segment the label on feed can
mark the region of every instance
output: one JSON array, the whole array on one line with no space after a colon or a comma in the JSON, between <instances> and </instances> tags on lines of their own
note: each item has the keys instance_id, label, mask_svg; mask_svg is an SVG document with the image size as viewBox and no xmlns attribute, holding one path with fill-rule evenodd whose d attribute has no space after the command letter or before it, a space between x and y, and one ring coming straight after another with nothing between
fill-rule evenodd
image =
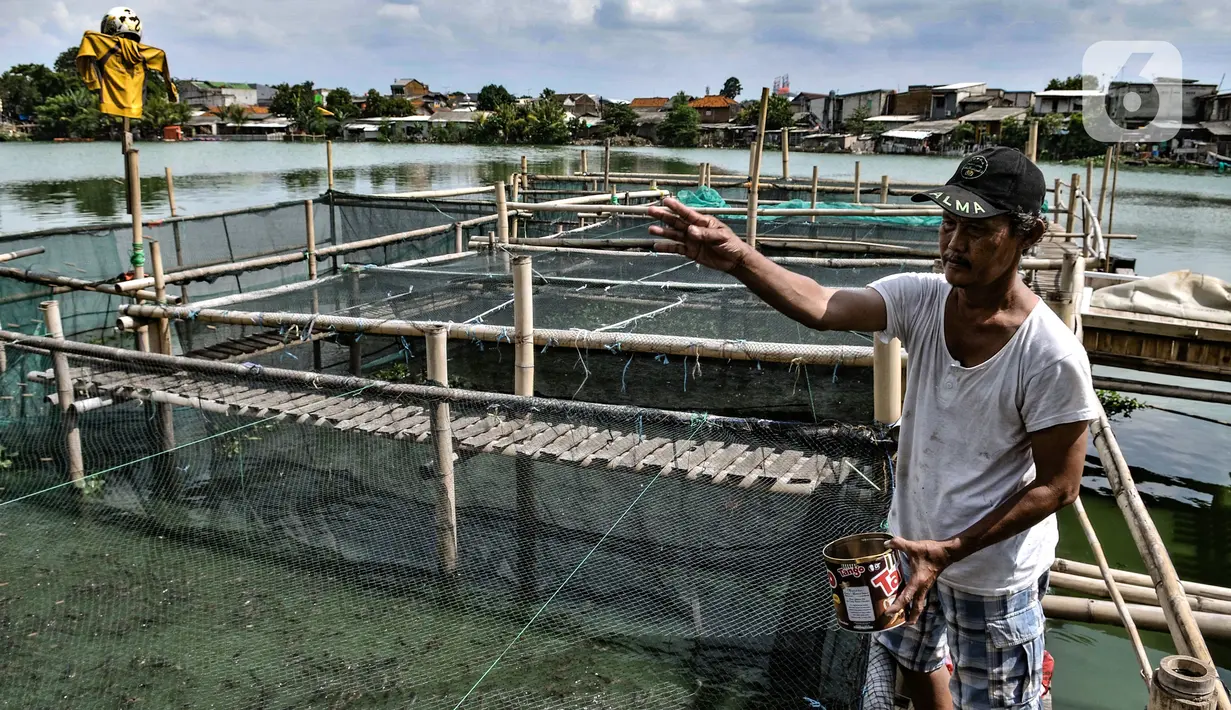
<instances>
[{"instance_id":1,"label":"label on feed can","mask_svg":"<svg viewBox=\"0 0 1231 710\"><path fill-rule=\"evenodd\" d=\"M889 551L884 554L844 563L829 561L829 581L833 589L833 599L839 625L849 630L861 632L870 632L886 630L902 623L903 613L890 615L887 610L895 601L902 584L902 576L896 553Z\"/></svg>"},{"instance_id":2,"label":"label on feed can","mask_svg":"<svg viewBox=\"0 0 1231 710\"><path fill-rule=\"evenodd\" d=\"M870 623L875 621L876 615L869 589L862 587L846 587L842 592L848 617L851 622L862 623Z\"/></svg>"}]
</instances>

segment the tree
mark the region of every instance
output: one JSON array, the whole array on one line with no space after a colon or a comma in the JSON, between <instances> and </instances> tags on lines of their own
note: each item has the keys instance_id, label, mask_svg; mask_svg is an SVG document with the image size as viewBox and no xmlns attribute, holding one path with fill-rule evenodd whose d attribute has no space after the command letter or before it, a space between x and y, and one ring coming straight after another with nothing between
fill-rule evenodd
<instances>
[{"instance_id":1,"label":"tree","mask_svg":"<svg viewBox=\"0 0 1231 710\"><path fill-rule=\"evenodd\" d=\"M35 131L39 138L48 139L69 137L76 138L93 138L105 133L110 125L110 120L99 111L97 98L83 87L51 97L39 107Z\"/></svg>"},{"instance_id":2,"label":"tree","mask_svg":"<svg viewBox=\"0 0 1231 710\"><path fill-rule=\"evenodd\" d=\"M1001 145L1015 148L1019 150L1024 150L1029 137L1029 127L1028 122L1022 121L1015 117L1005 118L1001 123L1000 134L997 142Z\"/></svg>"},{"instance_id":3,"label":"tree","mask_svg":"<svg viewBox=\"0 0 1231 710\"><path fill-rule=\"evenodd\" d=\"M76 58L79 50L78 46L74 45L69 47L58 55L53 65L54 71L63 75L77 75L76 62Z\"/></svg>"},{"instance_id":4,"label":"tree","mask_svg":"<svg viewBox=\"0 0 1231 710\"><path fill-rule=\"evenodd\" d=\"M358 107L354 102L354 97L348 89L344 88L336 88L329 93L326 103L326 108L336 117L338 121L344 121L348 119L356 117L360 112Z\"/></svg>"},{"instance_id":5,"label":"tree","mask_svg":"<svg viewBox=\"0 0 1231 710\"><path fill-rule=\"evenodd\" d=\"M188 105L172 101L164 89L161 94L151 94L145 102L145 106L141 113L141 123L161 133L166 126L179 126L192 117L192 110Z\"/></svg>"},{"instance_id":6,"label":"tree","mask_svg":"<svg viewBox=\"0 0 1231 710\"><path fill-rule=\"evenodd\" d=\"M275 92L269 108L271 113L294 121L306 114L308 109L315 109L315 96L313 82L306 81L300 84L292 85L284 83L273 86Z\"/></svg>"},{"instance_id":7,"label":"tree","mask_svg":"<svg viewBox=\"0 0 1231 710\"><path fill-rule=\"evenodd\" d=\"M538 101L528 106L519 106L518 109L526 109L526 119L528 127L530 142L537 145L559 145L568 141L571 137L570 116L565 112L562 104L556 101L548 99Z\"/></svg>"},{"instance_id":8,"label":"tree","mask_svg":"<svg viewBox=\"0 0 1231 710\"><path fill-rule=\"evenodd\" d=\"M860 136L864 134L867 127L867 120L872 113L868 107L861 105L856 108L845 122L845 129L847 133L856 136Z\"/></svg>"},{"instance_id":9,"label":"tree","mask_svg":"<svg viewBox=\"0 0 1231 710\"><path fill-rule=\"evenodd\" d=\"M539 99L551 99L555 97L557 93L553 90L549 88L544 88L540 94Z\"/></svg>"},{"instance_id":10,"label":"tree","mask_svg":"<svg viewBox=\"0 0 1231 710\"><path fill-rule=\"evenodd\" d=\"M637 129L638 115L628 104L612 102L604 105L602 116L604 122L610 129L613 134L627 136L635 134Z\"/></svg>"},{"instance_id":11,"label":"tree","mask_svg":"<svg viewBox=\"0 0 1231 710\"><path fill-rule=\"evenodd\" d=\"M233 104L227 106L215 107L210 110L209 113L219 118L225 123L235 126L241 126L249 120L248 110L245 106L237 104Z\"/></svg>"},{"instance_id":12,"label":"tree","mask_svg":"<svg viewBox=\"0 0 1231 710\"><path fill-rule=\"evenodd\" d=\"M0 76L0 101L3 105L3 115L13 120L30 119L36 114L39 106L52 97L65 93L68 88L65 77L40 64L23 64L14 66Z\"/></svg>"},{"instance_id":13,"label":"tree","mask_svg":"<svg viewBox=\"0 0 1231 710\"><path fill-rule=\"evenodd\" d=\"M731 77L726 80L720 93L720 95L724 96L733 100L741 93L742 89L740 81L735 77Z\"/></svg>"},{"instance_id":14,"label":"tree","mask_svg":"<svg viewBox=\"0 0 1231 710\"><path fill-rule=\"evenodd\" d=\"M699 144L700 132L700 118L698 112L688 104L686 97L681 93L672 101L672 107L667 116L658 129L658 139L661 144L672 147L695 147Z\"/></svg>"},{"instance_id":15,"label":"tree","mask_svg":"<svg viewBox=\"0 0 1231 710\"><path fill-rule=\"evenodd\" d=\"M485 86L480 90L477 103L479 110L486 111L494 111L499 107L503 105L515 103L515 99L503 86L499 85L490 84Z\"/></svg>"},{"instance_id":16,"label":"tree","mask_svg":"<svg viewBox=\"0 0 1231 710\"><path fill-rule=\"evenodd\" d=\"M1046 90L1077 90L1088 89L1093 90L1098 88L1098 78L1092 75L1074 75L1063 79L1057 78L1051 79L1046 86Z\"/></svg>"},{"instance_id":17,"label":"tree","mask_svg":"<svg viewBox=\"0 0 1231 710\"><path fill-rule=\"evenodd\" d=\"M962 122L953 130L948 139L956 145L968 145L973 143L977 139L975 125L966 122Z\"/></svg>"},{"instance_id":18,"label":"tree","mask_svg":"<svg viewBox=\"0 0 1231 710\"><path fill-rule=\"evenodd\" d=\"M794 110L789 101L784 96L772 95L769 100L767 112L766 130L778 130L792 125L794 118ZM745 103L735 121L740 125L756 125L759 120L760 100Z\"/></svg>"}]
</instances>

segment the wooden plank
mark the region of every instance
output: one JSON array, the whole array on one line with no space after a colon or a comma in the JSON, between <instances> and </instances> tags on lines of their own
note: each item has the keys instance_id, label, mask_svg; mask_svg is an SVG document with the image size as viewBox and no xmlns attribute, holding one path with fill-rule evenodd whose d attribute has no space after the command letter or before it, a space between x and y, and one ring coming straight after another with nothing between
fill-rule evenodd
<instances>
[{"instance_id":1,"label":"wooden plank","mask_svg":"<svg viewBox=\"0 0 1231 710\"><path fill-rule=\"evenodd\" d=\"M413 406L399 405L387 412L378 419L361 424L358 429L367 433L381 434L392 425L401 420L407 417L422 413L422 408Z\"/></svg>"},{"instance_id":2,"label":"wooden plank","mask_svg":"<svg viewBox=\"0 0 1231 710\"><path fill-rule=\"evenodd\" d=\"M347 398L343 405L337 408L328 408L319 412L312 423L317 426L340 424L357 415L372 406L372 402L357 396L352 398Z\"/></svg>"},{"instance_id":3,"label":"wooden plank","mask_svg":"<svg viewBox=\"0 0 1231 710\"><path fill-rule=\"evenodd\" d=\"M647 468L658 471L688 452L698 443L692 440L680 440L674 441L668 440L666 444L647 456L637 464L634 470L640 471Z\"/></svg>"},{"instance_id":4,"label":"wooden plank","mask_svg":"<svg viewBox=\"0 0 1231 710\"><path fill-rule=\"evenodd\" d=\"M495 425L477 434L471 435L463 440L459 439L460 446L475 451L481 451L489 443L512 432L525 424L517 420L498 420Z\"/></svg>"},{"instance_id":5,"label":"wooden plank","mask_svg":"<svg viewBox=\"0 0 1231 710\"><path fill-rule=\"evenodd\" d=\"M534 420L505 436L488 443L482 450L486 452L494 451L507 456L516 455L518 443L532 438L549 427L548 423Z\"/></svg>"},{"instance_id":6,"label":"wooden plank","mask_svg":"<svg viewBox=\"0 0 1231 710\"><path fill-rule=\"evenodd\" d=\"M569 450L561 454L557 459L562 462L578 463L588 459L590 455L608 446L622 434L618 432L613 433L610 429L601 429L596 431L583 441L579 442Z\"/></svg>"},{"instance_id":7,"label":"wooden plank","mask_svg":"<svg viewBox=\"0 0 1231 710\"><path fill-rule=\"evenodd\" d=\"M641 439L635 434L621 434L617 433L616 438L600 449L588 455L579 463L583 466L605 466L619 456L631 450Z\"/></svg>"},{"instance_id":8,"label":"wooden plank","mask_svg":"<svg viewBox=\"0 0 1231 710\"><path fill-rule=\"evenodd\" d=\"M745 444L733 444L727 443L718 451L699 466L693 467L688 474L688 478L695 479L702 477L712 478L726 468L750 448Z\"/></svg>"},{"instance_id":9,"label":"wooden plank","mask_svg":"<svg viewBox=\"0 0 1231 710\"><path fill-rule=\"evenodd\" d=\"M1082 317L1083 329L1104 330L1125 333L1132 333L1217 342L1231 342L1231 326L1192 320L1145 314L1141 314L1091 307Z\"/></svg>"},{"instance_id":10,"label":"wooden plank","mask_svg":"<svg viewBox=\"0 0 1231 710\"><path fill-rule=\"evenodd\" d=\"M739 486L749 488L763 486L762 479L770 485L780 480L785 476L789 476L796 468L804 457L803 451L787 450L782 452L766 465L758 475L746 476Z\"/></svg>"},{"instance_id":11,"label":"wooden plank","mask_svg":"<svg viewBox=\"0 0 1231 710\"><path fill-rule=\"evenodd\" d=\"M576 425L567 433L541 448L537 457L548 459L557 459L562 455L569 451L598 432L597 428L586 425Z\"/></svg>"},{"instance_id":12,"label":"wooden plank","mask_svg":"<svg viewBox=\"0 0 1231 710\"><path fill-rule=\"evenodd\" d=\"M352 416L344 422L339 423L336 427L339 431L348 431L354 429L367 422L377 420L398 406L397 402L371 402L369 407L363 412L356 416Z\"/></svg>"},{"instance_id":13,"label":"wooden plank","mask_svg":"<svg viewBox=\"0 0 1231 710\"><path fill-rule=\"evenodd\" d=\"M427 414L423 414L403 420L404 428L394 434L394 438L398 440L404 440L408 439L417 440L421 437L425 437L430 433L431 419Z\"/></svg>"},{"instance_id":14,"label":"wooden plank","mask_svg":"<svg viewBox=\"0 0 1231 710\"><path fill-rule=\"evenodd\" d=\"M680 472L688 476L712 457L718 454L725 448L727 442L713 441L707 441L700 443L687 452L664 465L663 475L669 475L676 471ZM695 478L695 474L690 476Z\"/></svg>"},{"instance_id":15,"label":"wooden plank","mask_svg":"<svg viewBox=\"0 0 1231 710\"><path fill-rule=\"evenodd\" d=\"M461 429L454 429L453 434L455 439L461 441L483 433L500 425L502 421L499 417L494 414L487 414L468 426Z\"/></svg>"},{"instance_id":16,"label":"wooden plank","mask_svg":"<svg viewBox=\"0 0 1231 710\"><path fill-rule=\"evenodd\" d=\"M526 455L532 458L539 458L539 452L543 447L568 433L574 426L570 424L555 424L548 427L532 438L517 445L516 450L519 455Z\"/></svg>"},{"instance_id":17,"label":"wooden plank","mask_svg":"<svg viewBox=\"0 0 1231 710\"><path fill-rule=\"evenodd\" d=\"M639 471L643 466L646 458L652 455L659 449L672 443L669 439L655 437L648 440L643 440L635 444L631 450L612 459L608 465L608 469L621 468L628 468Z\"/></svg>"},{"instance_id":18,"label":"wooden plank","mask_svg":"<svg viewBox=\"0 0 1231 710\"><path fill-rule=\"evenodd\" d=\"M263 417L272 411L280 411L280 406L302 396L303 392L291 391L283 391L271 390L265 397L242 408L240 414L258 417Z\"/></svg>"},{"instance_id":19,"label":"wooden plank","mask_svg":"<svg viewBox=\"0 0 1231 710\"><path fill-rule=\"evenodd\" d=\"M747 450L727 466L717 472L711 480L716 484L724 484L728 478L743 479L750 475L755 471L761 470L777 455L773 447L761 447Z\"/></svg>"}]
</instances>

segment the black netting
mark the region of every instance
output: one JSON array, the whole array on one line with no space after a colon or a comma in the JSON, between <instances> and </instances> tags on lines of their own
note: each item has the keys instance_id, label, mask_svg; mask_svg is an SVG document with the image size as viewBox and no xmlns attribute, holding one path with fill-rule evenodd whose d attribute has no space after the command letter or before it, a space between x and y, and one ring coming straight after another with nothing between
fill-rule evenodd
<instances>
[{"instance_id":1,"label":"black netting","mask_svg":"<svg viewBox=\"0 0 1231 710\"><path fill-rule=\"evenodd\" d=\"M820 549L832 537L879 528L887 508L891 470L888 443L862 427L801 425L482 395L222 365L211 371L163 369L123 351L68 357L78 400L97 408L64 416L42 396L55 390L49 359L9 344L9 364L35 383L23 416L0 419L1 513L6 653L0 668L7 702L17 707L89 706L140 701L153 706L287 707L592 708L795 708L814 700L832 709L857 707L867 651L864 637L837 630ZM71 484L66 430L79 426L84 477ZM454 456L452 478L443 474L434 434L447 421Z\"/></svg>"}]
</instances>

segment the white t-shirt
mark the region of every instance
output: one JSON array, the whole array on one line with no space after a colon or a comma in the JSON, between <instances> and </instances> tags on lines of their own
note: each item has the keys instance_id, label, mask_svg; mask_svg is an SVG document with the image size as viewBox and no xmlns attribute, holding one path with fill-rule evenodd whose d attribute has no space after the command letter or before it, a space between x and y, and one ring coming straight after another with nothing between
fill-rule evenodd
<instances>
[{"instance_id":1,"label":"white t-shirt","mask_svg":"<svg viewBox=\"0 0 1231 710\"><path fill-rule=\"evenodd\" d=\"M895 489L889 515L889 532L911 540L946 540L975 524L1036 477L1029 434L1060 424L1097 419L1098 403L1092 387L1088 358L1076 337L1041 300L1006 345L988 361L971 368L962 367L949 353L944 336L944 309L951 287L942 275L906 273L888 277L871 284L886 301L888 328L877 337L900 339L908 354L907 378L900 434ZM939 579L958 590L985 595L1011 593L1030 587L1053 564L1058 533L1054 514L1028 530L977 552L945 569Z\"/></svg>"}]
</instances>

